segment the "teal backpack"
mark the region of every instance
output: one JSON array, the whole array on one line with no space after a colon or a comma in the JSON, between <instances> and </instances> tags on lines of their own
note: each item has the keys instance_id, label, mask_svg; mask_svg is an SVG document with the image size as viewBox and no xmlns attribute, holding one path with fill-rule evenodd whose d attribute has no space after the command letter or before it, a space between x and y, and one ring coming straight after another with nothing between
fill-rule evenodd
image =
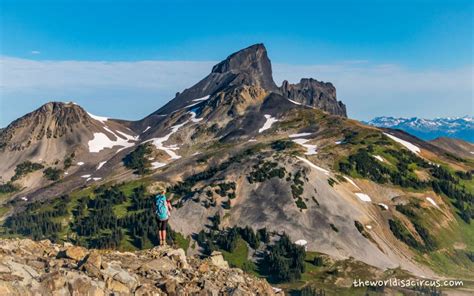
<instances>
[{"instance_id":1,"label":"teal backpack","mask_svg":"<svg viewBox=\"0 0 474 296\"><path fill-rule=\"evenodd\" d=\"M157 215L159 220L167 220L169 216L168 214L168 210L166 196L162 194L158 194L160 195L157 195L155 200L156 208L156 215Z\"/></svg>"}]
</instances>

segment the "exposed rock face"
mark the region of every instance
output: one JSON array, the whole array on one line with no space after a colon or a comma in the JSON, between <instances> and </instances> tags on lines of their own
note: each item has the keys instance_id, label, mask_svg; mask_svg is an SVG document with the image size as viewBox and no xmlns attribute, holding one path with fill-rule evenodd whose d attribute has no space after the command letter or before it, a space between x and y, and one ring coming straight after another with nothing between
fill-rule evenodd
<instances>
[{"instance_id":1,"label":"exposed rock face","mask_svg":"<svg viewBox=\"0 0 474 296\"><path fill-rule=\"evenodd\" d=\"M311 78L302 78L298 84L291 84L285 80L280 88L283 95L296 102L306 105L312 106L332 114L347 117L346 107L341 101L337 101L335 88L330 82L321 82Z\"/></svg>"},{"instance_id":2,"label":"exposed rock face","mask_svg":"<svg viewBox=\"0 0 474 296\"><path fill-rule=\"evenodd\" d=\"M8 127L4 129L0 135L0 147L9 150L22 150L39 141L45 138L60 138L64 136L71 130L77 128L77 125L81 123L85 128L90 128L93 123L85 110L77 105L58 102L49 102L36 110L12 122Z\"/></svg>"},{"instance_id":3,"label":"exposed rock face","mask_svg":"<svg viewBox=\"0 0 474 296\"><path fill-rule=\"evenodd\" d=\"M161 116L176 112L178 109L195 104L197 99L210 96L224 95L228 100L235 98L230 93L237 93L244 87L251 87L255 89L260 89L269 95L272 93L282 94L285 98L289 98L306 105L312 106L323 110L332 114L343 116L347 116L344 104L336 100L335 88L332 84L319 82L313 79L302 79L299 84L291 85L286 82L282 87L278 88L273 80L271 62L267 55L267 50L263 44L255 44L232 54L224 60L213 67L211 73L199 82L193 86L176 95L173 99L164 106L141 121L135 124L137 129L159 125L163 119Z\"/></svg>"},{"instance_id":4,"label":"exposed rock face","mask_svg":"<svg viewBox=\"0 0 474 296\"><path fill-rule=\"evenodd\" d=\"M235 84L258 85L267 90L275 90L276 86L272 77L272 72L271 63L267 55L267 51L263 44L256 44L239 51L231 55L225 60L214 66L211 73L224 73L228 72L237 74L239 79L233 83Z\"/></svg>"},{"instance_id":5,"label":"exposed rock face","mask_svg":"<svg viewBox=\"0 0 474 296\"><path fill-rule=\"evenodd\" d=\"M89 250L67 244L62 245L54 244L47 240L38 242L26 239L0 240L0 295L155 295L274 295L272 288L265 280L259 279L246 274L241 270L233 268L225 268L223 260L219 260L216 266L213 259L201 260L194 258L187 258L181 249L176 250L166 247L147 250L133 253L127 252Z\"/></svg>"}]
</instances>

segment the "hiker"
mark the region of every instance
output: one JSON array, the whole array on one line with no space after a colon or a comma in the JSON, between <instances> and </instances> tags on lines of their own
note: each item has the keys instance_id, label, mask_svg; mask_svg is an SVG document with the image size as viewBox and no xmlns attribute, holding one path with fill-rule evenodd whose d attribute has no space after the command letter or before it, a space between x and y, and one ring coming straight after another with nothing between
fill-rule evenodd
<instances>
[{"instance_id":1,"label":"hiker","mask_svg":"<svg viewBox=\"0 0 474 296\"><path fill-rule=\"evenodd\" d=\"M157 216L158 232L159 236L160 246L166 245L166 229L171 210L172 209L170 201L166 197L166 190L162 190L155 198L154 208L155 206L155 212Z\"/></svg>"}]
</instances>

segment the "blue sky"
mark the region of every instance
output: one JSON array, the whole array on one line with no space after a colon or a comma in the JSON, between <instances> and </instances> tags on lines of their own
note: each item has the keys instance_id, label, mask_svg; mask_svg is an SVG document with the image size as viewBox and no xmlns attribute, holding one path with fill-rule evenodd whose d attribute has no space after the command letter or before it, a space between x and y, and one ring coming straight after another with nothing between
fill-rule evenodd
<instances>
[{"instance_id":1,"label":"blue sky","mask_svg":"<svg viewBox=\"0 0 474 296\"><path fill-rule=\"evenodd\" d=\"M1 101L0 126L4 126L14 119L51 100L71 100L98 114L130 119L138 119L154 111L172 97L174 93L190 86L208 73L212 64L239 49L258 42L265 43L273 64L277 83L284 79L296 82L300 77L309 76L334 83L338 91L338 97L346 103L351 117L364 120L380 115L432 117L473 115L473 1L255 1L151 1L9 1L1 0L0 50L0 97Z\"/></svg>"}]
</instances>

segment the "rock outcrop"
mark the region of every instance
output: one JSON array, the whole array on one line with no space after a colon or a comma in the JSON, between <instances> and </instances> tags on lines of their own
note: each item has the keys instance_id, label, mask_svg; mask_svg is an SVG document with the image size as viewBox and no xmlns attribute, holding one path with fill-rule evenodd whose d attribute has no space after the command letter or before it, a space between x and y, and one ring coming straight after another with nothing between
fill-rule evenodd
<instances>
[{"instance_id":1,"label":"rock outcrop","mask_svg":"<svg viewBox=\"0 0 474 296\"><path fill-rule=\"evenodd\" d=\"M336 89L331 82L321 82L311 78L302 78L298 84L291 84L285 80L280 88L281 94L291 100L301 104L311 106L325 111L329 113L345 117L347 117L346 107L342 102L337 100L336 93Z\"/></svg>"},{"instance_id":2,"label":"rock outcrop","mask_svg":"<svg viewBox=\"0 0 474 296\"><path fill-rule=\"evenodd\" d=\"M271 286L264 280L245 274L242 270L228 267L221 254L216 253L208 259L203 260L185 256L184 250L164 247L135 252L127 252L90 250L66 243L62 245L54 244L47 240L37 242L27 239L13 239L11 240L0 240L0 295L275 295Z\"/></svg>"}]
</instances>

